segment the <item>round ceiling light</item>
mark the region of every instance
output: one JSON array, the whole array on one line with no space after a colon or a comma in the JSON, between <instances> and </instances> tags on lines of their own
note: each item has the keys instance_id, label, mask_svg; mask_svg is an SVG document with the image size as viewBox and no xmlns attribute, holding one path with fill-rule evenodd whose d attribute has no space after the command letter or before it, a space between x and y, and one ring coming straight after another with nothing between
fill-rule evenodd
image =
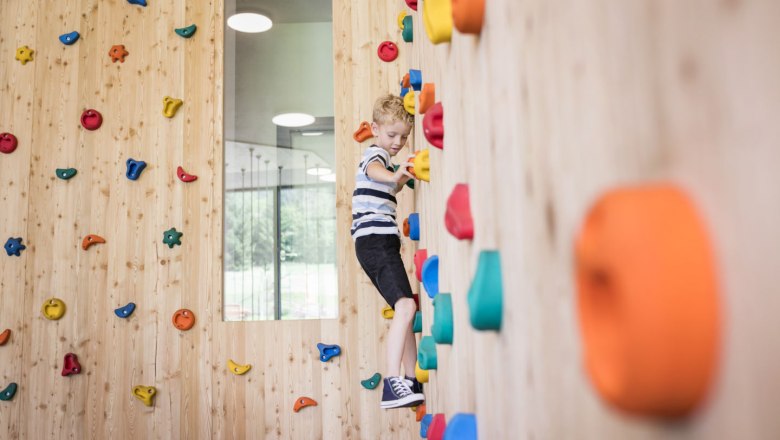
<instances>
[{"instance_id":1,"label":"round ceiling light","mask_svg":"<svg viewBox=\"0 0 780 440\"><path fill-rule=\"evenodd\" d=\"M231 16L227 19L227 25L236 31L248 33L258 33L268 31L273 25L271 20L267 17L260 14L248 12L238 13Z\"/></svg>"},{"instance_id":2,"label":"round ceiling light","mask_svg":"<svg viewBox=\"0 0 780 440\"><path fill-rule=\"evenodd\" d=\"M311 115L303 113L283 113L285 114L280 114L273 117L272 121L275 125L287 127L300 127L309 125L315 122L315 117Z\"/></svg>"},{"instance_id":3,"label":"round ceiling light","mask_svg":"<svg viewBox=\"0 0 780 440\"><path fill-rule=\"evenodd\" d=\"M332 173L332 171L330 168L322 167L313 167L315 168L310 168L307 170L307 174L311 175L320 176L327 175Z\"/></svg>"}]
</instances>

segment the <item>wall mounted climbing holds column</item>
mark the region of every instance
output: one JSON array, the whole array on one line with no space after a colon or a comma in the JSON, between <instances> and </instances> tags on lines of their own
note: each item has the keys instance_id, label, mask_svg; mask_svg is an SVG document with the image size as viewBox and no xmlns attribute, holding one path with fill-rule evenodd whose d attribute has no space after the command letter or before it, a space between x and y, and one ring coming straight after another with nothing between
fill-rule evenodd
<instances>
[{"instance_id":1,"label":"wall mounted climbing holds column","mask_svg":"<svg viewBox=\"0 0 780 440\"><path fill-rule=\"evenodd\" d=\"M406 3L412 10L417 11L417 6L418 0L405 0Z\"/></svg>"},{"instance_id":2,"label":"wall mounted climbing holds column","mask_svg":"<svg viewBox=\"0 0 780 440\"><path fill-rule=\"evenodd\" d=\"M445 293L440 293L433 299L434 311L434 316L433 323L431 327L431 333L437 344L453 344L453 315L451 294Z\"/></svg>"},{"instance_id":3,"label":"wall mounted climbing holds column","mask_svg":"<svg viewBox=\"0 0 780 440\"><path fill-rule=\"evenodd\" d=\"M423 121L423 129L426 140L432 145L443 150L444 129L443 122L443 107L440 101L433 105L425 114Z\"/></svg>"},{"instance_id":4,"label":"wall mounted climbing holds column","mask_svg":"<svg viewBox=\"0 0 780 440\"><path fill-rule=\"evenodd\" d=\"M430 182L430 154L429 149L423 149L415 154L414 161L414 174L418 179L426 182Z\"/></svg>"},{"instance_id":5,"label":"wall mounted climbing holds column","mask_svg":"<svg viewBox=\"0 0 780 440\"><path fill-rule=\"evenodd\" d=\"M381 313L384 319L393 319L394 315L394 311L392 307L388 306L387 306L382 309Z\"/></svg>"},{"instance_id":6,"label":"wall mounted climbing holds column","mask_svg":"<svg viewBox=\"0 0 780 440\"><path fill-rule=\"evenodd\" d=\"M22 65L26 65L26 63L33 60L33 56L34 50L30 49L29 47L25 45L18 48L16 51L15 59L21 62Z\"/></svg>"},{"instance_id":7,"label":"wall mounted climbing holds column","mask_svg":"<svg viewBox=\"0 0 780 440\"><path fill-rule=\"evenodd\" d=\"M398 48L396 44L392 42L388 41L383 41L378 47L377 52L378 56L381 60L386 62L390 62L394 60L398 57Z\"/></svg>"},{"instance_id":8,"label":"wall mounted climbing holds column","mask_svg":"<svg viewBox=\"0 0 780 440\"><path fill-rule=\"evenodd\" d=\"M456 413L447 425L443 438L447 440L477 440L477 422L475 414L465 413Z\"/></svg>"},{"instance_id":9,"label":"wall mounted climbing holds column","mask_svg":"<svg viewBox=\"0 0 780 440\"><path fill-rule=\"evenodd\" d=\"M480 34L483 25L484 17L485 0L452 0L452 13L453 23L456 29L462 33L473 34Z\"/></svg>"},{"instance_id":10,"label":"wall mounted climbing holds column","mask_svg":"<svg viewBox=\"0 0 780 440\"><path fill-rule=\"evenodd\" d=\"M178 309L172 316L172 323L174 327L180 330L185 331L190 330L194 325L196 320L196 316L191 310L187 309Z\"/></svg>"},{"instance_id":11,"label":"wall mounted climbing holds column","mask_svg":"<svg viewBox=\"0 0 780 440\"><path fill-rule=\"evenodd\" d=\"M418 349L418 361L419 365L422 370L433 370L437 369L437 357L436 344L434 338L431 336L423 336L420 341Z\"/></svg>"},{"instance_id":12,"label":"wall mounted climbing holds column","mask_svg":"<svg viewBox=\"0 0 780 440\"><path fill-rule=\"evenodd\" d=\"M101 113L96 110L92 109L83 110L80 120L83 127L87 130L92 131L96 130L101 127L103 120Z\"/></svg>"},{"instance_id":13,"label":"wall mounted climbing holds column","mask_svg":"<svg viewBox=\"0 0 780 440\"><path fill-rule=\"evenodd\" d=\"M58 37L60 42L64 44L65 45L71 45L75 43L79 38L80 36L79 32L75 31L72 32L63 34Z\"/></svg>"},{"instance_id":14,"label":"wall mounted climbing holds column","mask_svg":"<svg viewBox=\"0 0 780 440\"><path fill-rule=\"evenodd\" d=\"M188 39L192 37L195 33L198 27L194 24L191 25L186 27L178 28L175 29L175 33L180 36Z\"/></svg>"},{"instance_id":15,"label":"wall mounted climbing holds column","mask_svg":"<svg viewBox=\"0 0 780 440\"><path fill-rule=\"evenodd\" d=\"M180 99L173 98L169 96L165 96L163 99L163 110L162 112L165 117L169 118L173 118L176 114L179 108L183 105L183 101Z\"/></svg>"},{"instance_id":16,"label":"wall mounted climbing holds column","mask_svg":"<svg viewBox=\"0 0 780 440\"><path fill-rule=\"evenodd\" d=\"M147 6L147 4L146 0L127 0L129 4L139 5L145 7Z\"/></svg>"},{"instance_id":17,"label":"wall mounted climbing holds column","mask_svg":"<svg viewBox=\"0 0 780 440\"><path fill-rule=\"evenodd\" d=\"M428 430L433 418L433 414L427 414L425 415L424 415L421 421L420 430L420 434L421 438L427 438L428 434Z\"/></svg>"},{"instance_id":18,"label":"wall mounted climbing holds column","mask_svg":"<svg viewBox=\"0 0 780 440\"><path fill-rule=\"evenodd\" d=\"M231 359L228 359L227 363L228 367L228 370L232 373L236 375L242 375L248 372L251 368L251 364L242 365L235 362Z\"/></svg>"},{"instance_id":19,"label":"wall mounted climbing holds column","mask_svg":"<svg viewBox=\"0 0 780 440\"><path fill-rule=\"evenodd\" d=\"M16 393L18 388L17 384L12 382L4 389L0 393L0 401L8 401L12 400Z\"/></svg>"},{"instance_id":20,"label":"wall mounted climbing holds column","mask_svg":"<svg viewBox=\"0 0 780 440\"><path fill-rule=\"evenodd\" d=\"M435 44L451 41L452 25L452 19L451 0L425 0L423 3L423 20L426 32L430 41Z\"/></svg>"},{"instance_id":21,"label":"wall mounted climbing holds column","mask_svg":"<svg viewBox=\"0 0 780 440\"><path fill-rule=\"evenodd\" d=\"M478 330L500 330L502 321L503 292L502 275L499 251L485 250L480 252L476 271L467 296L470 314L470 320L472 327Z\"/></svg>"},{"instance_id":22,"label":"wall mounted climbing holds column","mask_svg":"<svg viewBox=\"0 0 780 440\"><path fill-rule=\"evenodd\" d=\"M321 362L327 362L332 358L341 354L341 349L339 345L329 345L321 343L317 343L317 348L319 351L319 358Z\"/></svg>"},{"instance_id":23,"label":"wall mounted climbing holds column","mask_svg":"<svg viewBox=\"0 0 780 440\"><path fill-rule=\"evenodd\" d=\"M153 401L157 391L155 387L142 385L138 385L132 388L132 392L133 396L140 400L144 405L149 407L153 406Z\"/></svg>"},{"instance_id":24,"label":"wall mounted climbing holds column","mask_svg":"<svg viewBox=\"0 0 780 440\"><path fill-rule=\"evenodd\" d=\"M413 29L414 29L412 16L404 16L402 24L402 39L406 42L410 43L413 42Z\"/></svg>"},{"instance_id":25,"label":"wall mounted climbing holds column","mask_svg":"<svg viewBox=\"0 0 780 440\"><path fill-rule=\"evenodd\" d=\"M183 233L176 230L176 228L172 228L164 232L163 243L167 245L171 249L177 245L181 245L181 238L183 235Z\"/></svg>"},{"instance_id":26,"label":"wall mounted climbing holds column","mask_svg":"<svg viewBox=\"0 0 780 440\"><path fill-rule=\"evenodd\" d=\"M445 219L445 225L450 234L460 240L469 239L473 239L474 231L473 221L470 209L469 194L469 189L468 184L456 184L447 200Z\"/></svg>"},{"instance_id":27,"label":"wall mounted climbing holds column","mask_svg":"<svg viewBox=\"0 0 780 440\"><path fill-rule=\"evenodd\" d=\"M409 76L409 83L411 87L412 87L414 91L420 91L422 86L422 74L421 70L414 69L410 69L408 74Z\"/></svg>"},{"instance_id":28,"label":"wall mounted climbing holds column","mask_svg":"<svg viewBox=\"0 0 780 440\"><path fill-rule=\"evenodd\" d=\"M427 259L427 249L420 249L415 252L413 260L415 267L415 274L418 281L422 283L422 268L424 263Z\"/></svg>"},{"instance_id":29,"label":"wall mounted climbing holds column","mask_svg":"<svg viewBox=\"0 0 780 440\"><path fill-rule=\"evenodd\" d=\"M12 332L11 329L7 329L0 333L0 346L4 346L8 341L10 338Z\"/></svg>"},{"instance_id":30,"label":"wall mounted climbing holds column","mask_svg":"<svg viewBox=\"0 0 780 440\"><path fill-rule=\"evenodd\" d=\"M415 94L413 90L408 90L403 99L404 107L408 114L415 115Z\"/></svg>"},{"instance_id":31,"label":"wall mounted climbing holds column","mask_svg":"<svg viewBox=\"0 0 780 440\"><path fill-rule=\"evenodd\" d=\"M420 240L420 224L419 213L411 213L408 218L409 232L409 238L416 241Z\"/></svg>"},{"instance_id":32,"label":"wall mounted climbing holds column","mask_svg":"<svg viewBox=\"0 0 780 440\"><path fill-rule=\"evenodd\" d=\"M423 286L425 289L429 298L434 298L439 292L439 258L436 254L427 258L423 264L421 274Z\"/></svg>"},{"instance_id":33,"label":"wall mounted climbing holds column","mask_svg":"<svg viewBox=\"0 0 780 440\"><path fill-rule=\"evenodd\" d=\"M422 312L418 310L415 314L415 317L413 323L413 331L414 333L418 333L422 332Z\"/></svg>"},{"instance_id":34,"label":"wall mounted climbing holds column","mask_svg":"<svg viewBox=\"0 0 780 440\"><path fill-rule=\"evenodd\" d=\"M427 437L430 440L442 440L447 425L446 420L445 414L440 413L434 415L430 424L428 428Z\"/></svg>"},{"instance_id":35,"label":"wall mounted climbing holds column","mask_svg":"<svg viewBox=\"0 0 780 440\"><path fill-rule=\"evenodd\" d=\"M21 252L26 249L26 245L22 244L22 240L21 236L16 238L8 238L4 246L4 248L8 256L17 256L17 257L21 256Z\"/></svg>"},{"instance_id":36,"label":"wall mounted climbing holds column","mask_svg":"<svg viewBox=\"0 0 780 440\"><path fill-rule=\"evenodd\" d=\"M180 165L177 169L177 177L183 182L187 183L192 182L198 179L198 176L185 172L183 168Z\"/></svg>"},{"instance_id":37,"label":"wall mounted climbing holds column","mask_svg":"<svg viewBox=\"0 0 780 440\"><path fill-rule=\"evenodd\" d=\"M645 416L675 418L687 415L699 406L706 396L715 375L720 342L720 312L714 253L705 227L689 197L675 185L658 184L615 189L601 196L587 213L575 244L577 299L584 358L588 376L603 399L626 412Z\"/></svg>"},{"instance_id":38,"label":"wall mounted climbing holds column","mask_svg":"<svg viewBox=\"0 0 780 440\"><path fill-rule=\"evenodd\" d=\"M129 55L129 53L126 49L124 45L113 45L109 51L108 54L114 64L117 60L124 64L125 60L125 57Z\"/></svg>"},{"instance_id":39,"label":"wall mounted climbing holds column","mask_svg":"<svg viewBox=\"0 0 780 440\"><path fill-rule=\"evenodd\" d=\"M317 406L317 402L314 400L308 397L299 397L296 401L293 408L294 412L299 412L302 408L312 406Z\"/></svg>"},{"instance_id":40,"label":"wall mounted climbing holds column","mask_svg":"<svg viewBox=\"0 0 780 440\"><path fill-rule=\"evenodd\" d=\"M106 243L106 241L103 237L93 234L89 234L83 238L81 246L83 250L86 250L93 245Z\"/></svg>"},{"instance_id":41,"label":"wall mounted climbing holds column","mask_svg":"<svg viewBox=\"0 0 780 440\"><path fill-rule=\"evenodd\" d=\"M418 113L424 114L434 105L435 101L435 83L425 83L422 88L419 100Z\"/></svg>"},{"instance_id":42,"label":"wall mounted climbing holds column","mask_svg":"<svg viewBox=\"0 0 780 440\"><path fill-rule=\"evenodd\" d=\"M58 320L62 318L66 311L66 307L64 302L60 299L56 298L50 298L45 301L41 307L41 311L44 317L49 320Z\"/></svg>"},{"instance_id":43,"label":"wall mounted climbing holds column","mask_svg":"<svg viewBox=\"0 0 780 440\"><path fill-rule=\"evenodd\" d=\"M419 361L420 360L416 361L415 370L415 376L418 382L423 383L428 383L429 379L429 374L428 370L423 370L420 366Z\"/></svg>"},{"instance_id":44,"label":"wall mounted climbing holds column","mask_svg":"<svg viewBox=\"0 0 780 440\"><path fill-rule=\"evenodd\" d=\"M79 374L81 371L81 366L79 362L76 354L72 353L67 353L64 358L63 364L63 368L61 374L63 376L69 376L75 374Z\"/></svg>"},{"instance_id":45,"label":"wall mounted climbing holds column","mask_svg":"<svg viewBox=\"0 0 780 440\"><path fill-rule=\"evenodd\" d=\"M364 388L372 390L376 388L381 381L382 377L380 373L376 372L374 375L367 379L361 381L361 384Z\"/></svg>"},{"instance_id":46,"label":"wall mounted climbing holds column","mask_svg":"<svg viewBox=\"0 0 780 440\"><path fill-rule=\"evenodd\" d=\"M136 307L135 303L131 302L126 305L118 308L114 310L115 315L120 318L127 318L132 315Z\"/></svg>"},{"instance_id":47,"label":"wall mounted climbing holds column","mask_svg":"<svg viewBox=\"0 0 780 440\"><path fill-rule=\"evenodd\" d=\"M63 180L68 180L75 176L77 173L77 169L73 168L62 169L59 168L55 170L55 175L59 178Z\"/></svg>"},{"instance_id":48,"label":"wall mounted climbing holds column","mask_svg":"<svg viewBox=\"0 0 780 440\"><path fill-rule=\"evenodd\" d=\"M370 122L364 121L359 125L359 127L353 134L353 139L357 142L362 142L374 136L373 135Z\"/></svg>"},{"instance_id":49,"label":"wall mounted climbing holds column","mask_svg":"<svg viewBox=\"0 0 780 440\"><path fill-rule=\"evenodd\" d=\"M18 141L14 134L9 133L5 132L0 134L0 153L9 154L15 151L18 145Z\"/></svg>"}]
</instances>

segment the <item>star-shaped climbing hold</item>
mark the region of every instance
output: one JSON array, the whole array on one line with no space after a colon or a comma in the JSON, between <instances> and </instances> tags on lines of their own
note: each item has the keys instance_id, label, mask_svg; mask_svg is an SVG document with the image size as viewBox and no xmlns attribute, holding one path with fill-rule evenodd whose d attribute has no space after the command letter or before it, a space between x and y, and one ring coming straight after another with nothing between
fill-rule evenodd
<instances>
[{"instance_id":1,"label":"star-shaped climbing hold","mask_svg":"<svg viewBox=\"0 0 780 440\"><path fill-rule=\"evenodd\" d=\"M22 46L17 49L15 58L19 61L24 65L29 61L33 61L33 55L34 51L27 46Z\"/></svg>"},{"instance_id":2,"label":"star-shaped climbing hold","mask_svg":"<svg viewBox=\"0 0 780 440\"><path fill-rule=\"evenodd\" d=\"M8 239L4 246L8 256L21 256L21 251L27 248L22 243L22 238L8 238Z\"/></svg>"},{"instance_id":3,"label":"star-shaped climbing hold","mask_svg":"<svg viewBox=\"0 0 780 440\"><path fill-rule=\"evenodd\" d=\"M163 243L168 245L169 248L173 248L176 245L181 245L181 238L183 235L183 233L179 232L174 228L172 228L164 232Z\"/></svg>"}]
</instances>

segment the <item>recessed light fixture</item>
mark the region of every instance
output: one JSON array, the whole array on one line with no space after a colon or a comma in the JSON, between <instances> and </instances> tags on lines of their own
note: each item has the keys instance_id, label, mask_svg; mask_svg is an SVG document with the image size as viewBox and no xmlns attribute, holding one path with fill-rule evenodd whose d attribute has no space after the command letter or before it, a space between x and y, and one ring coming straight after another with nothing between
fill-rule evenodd
<instances>
[{"instance_id":1,"label":"recessed light fixture","mask_svg":"<svg viewBox=\"0 0 780 440\"><path fill-rule=\"evenodd\" d=\"M330 168L322 167L315 167L307 169L307 174L311 175L320 176L327 175L332 173L332 171Z\"/></svg>"},{"instance_id":2,"label":"recessed light fixture","mask_svg":"<svg viewBox=\"0 0 780 440\"><path fill-rule=\"evenodd\" d=\"M261 14L251 12L235 13L227 19L227 25L236 31L248 33L258 33L268 31L273 25L271 20L267 17Z\"/></svg>"},{"instance_id":3,"label":"recessed light fixture","mask_svg":"<svg viewBox=\"0 0 780 440\"><path fill-rule=\"evenodd\" d=\"M272 118L272 122L276 125L287 127L300 127L309 125L315 122L315 117L311 115L303 113L285 113L277 115Z\"/></svg>"},{"instance_id":4,"label":"recessed light fixture","mask_svg":"<svg viewBox=\"0 0 780 440\"><path fill-rule=\"evenodd\" d=\"M323 132L302 132L301 135L304 136L319 136L323 134Z\"/></svg>"},{"instance_id":5,"label":"recessed light fixture","mask_svg":"<svg viewBox=\"0 0 780 440\"><path fill-rule=\"evenodd\" d=\"M319 176L319 179L323 181L330 182L335 182L336 180L336 174L329 174L325 175Z\"/></svg>"}]
</instances>

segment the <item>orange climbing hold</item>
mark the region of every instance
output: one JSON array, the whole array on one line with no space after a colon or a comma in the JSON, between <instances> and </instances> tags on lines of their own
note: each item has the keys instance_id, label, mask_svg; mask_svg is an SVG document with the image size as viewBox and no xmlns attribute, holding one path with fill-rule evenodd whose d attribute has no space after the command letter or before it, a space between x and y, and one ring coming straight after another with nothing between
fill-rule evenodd
<instances>
[{"instance_id":1,"label":"orange climbing hold","mask_svg":"<svg viewBox=\"0 0 780 440\"><path fill-rule=\"evenodd\" d=\"M423 402L423 404L418 405L416 409L416 420L417 422L421 422L423 417L426 415L426 406Z\"/></svg>"},{"instance_id":2,"label":"orange climbing hold","mask_svg":"<svg viewBox=\"0 0 780 440\"><path fill-rule=\"evenodd\" d=\"M184 331L191 329L194 325L196 319L194 314L191 310L187 309L179 309L173 314L172 318L172 322L175 328Z\"/></svg>"},{"instance_id":3,"label":"orange climbing hold","mask_svg":"<svg viewBox=\"0 0 780 440\"><path fill-rule=\"evenodd\" d=\"M476 34L480 35L484 19L485 0L452 0L452 16L454 25L461 33Z\"/></svg>"},{"instance_id":4,"label":"orange climbing hold","mask_svg":"<svg viewBox=\"0 0 780 440\"><path fill-rule=\"evenodd\" d=\"M362 121L358 129L353 133L353 139L358 142L362 142L374 136L373 134L370 123L366 121Z\"/></svg>"},{"instance_id":5,"label":"orange climbing hold","mask_svg":"<svg viewBox=\"0 0 780 440\"><path fill-rule=\"evenodd\" d=\"M310 406L317 406L317 402L311 398L302 396L297 399L295 403L293 409L295 413L299 412L302 408Z\"/></svg>"},{"instance_id":6,"label":"orange climbing hold","mask_svg":"<svg viewBox=\"0 0 780 440\"><path fill-rule=\"evenodd\" d=\"M402 87L407 89L410 88L410 74L407 72L403 77L401 83Z\"/></svg>"},{"instance_id":7,"label":"orange climbing hold","mask_svg":"<svg viewBox=\"0 0 780 440\"><path fill-rule=\"evenodd\" d=\"M420 114L425 114L426 111L434 105L435 101L435 83L425 83L422 88L419 100L419 106L418 110Z\"/></svg>"},{"instance_id":8,"label":"orange climbing hold","mask_svg":"<svg viewBox=\"0 0 780 440\"><path fill-rule=\"evenodd\" d=\"M0 333L0 346L1 346L5 345L8 341L10 337L11 333L11 329L7 329Z\"/></svg>"},{"instance_id":9,"label":"orange climbing hold","mask_svg":"<svg viewBox=\"0 0 780 440\"><path fill-rule=\"evenodd\" d=\"M117 61L124 63L125 57L129 55L129 52L126 50L124 45L113 45L108 53L113 63Z\"/></svg>"},{"instance_id":10,"label":"orange climbing hold","mask_svg":"<svg viewBox=\"0 0 780 440\"><path fill-rule=\"evenodd\" d=\"M646 416L676 418L689 414L704 401L715 375L720 342L720 319L715 260L705 227L698 215L692 202L683 191L672 185L647 185L613 190L602 196L590 209L579 233L575 246L578 310L587 374L600 395L611 404L627 412Z\"/></svg>"},{"instance_id":11,"label":"orange climbing hold","mask_svg":"<svg viewBox=\"0 0 780 440\"><path fill-rule=\"evenodd\" d=\"M85 236L82 241L82 250L86 250L93 245L96 244L106 243L105 239L100 236L92 234Z\"/></svg>"}]
</instances>

